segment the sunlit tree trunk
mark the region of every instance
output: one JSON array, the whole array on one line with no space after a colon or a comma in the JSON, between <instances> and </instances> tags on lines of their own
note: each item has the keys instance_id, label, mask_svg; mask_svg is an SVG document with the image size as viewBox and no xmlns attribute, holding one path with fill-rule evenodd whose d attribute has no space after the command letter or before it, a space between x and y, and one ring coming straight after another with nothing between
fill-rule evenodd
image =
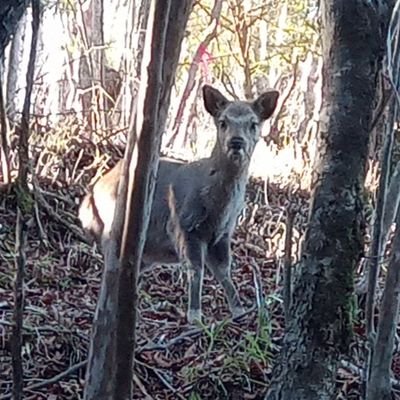
<instances>
[{"instance_id":1,"label":"sunlit tree trunk","mask_svg":"<svg viewBox=\"0 0 400 400\"><path fill-rule=\"evenodd\" d=\"M104 94L103 90L104 84L104 32L103 28L104 0L92 0L86 4L84 9L80 4L81 9L82 25L81 29L84 51L80 60L79 71L80 86L82 90L82 105L84 116L89 125L92 129L104 128L105 123L104 114Z\"/></svg>"},{"instance_id":2,"label":"sunlit tree trunk","mask_svg":"<svg viewBox=\"0 0 400 400\"><path fill-rule=\"evenodd\" d=\"M19 89L18 85L20 75L22 77L24 64L22 61L23 57L26 32L27 13L24 13L20 20L11 44L8 65L7 83L6 100L6 106L8 118L12 121L14 121L17 115L18 110L18 95Z\"/></svg>"},{"instance_id":3,"label":"sunlit tree trunk","mask_svg":"<svg viewBox=\"0 0 400 400\"><path fill-rule=\"evenodd\" d=\"M340 355L346 352L352 335L351 317L351 301L353 293L353 271L361 256L363 232L362 200L371 123L377 86L377 76L381 68L388 18L388 8L380 8L364 0L324 0L322 4L322 36L324 61L323 74L323 106L321 121L319 155L310 220L299 267L300 274L294 285L289 323L285 335L280 357L274 370L272 385L266 397L267 400L330 400L334 398L337 368Z\"/></svg>"}]
</instances>

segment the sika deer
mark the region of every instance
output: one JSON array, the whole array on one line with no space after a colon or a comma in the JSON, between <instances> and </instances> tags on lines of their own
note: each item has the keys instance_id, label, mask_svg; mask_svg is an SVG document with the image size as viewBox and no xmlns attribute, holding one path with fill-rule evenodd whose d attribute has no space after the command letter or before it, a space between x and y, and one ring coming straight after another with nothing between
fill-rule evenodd
<instances>
[{"instance_id":1,"label":"sika deer","mask_svg":"<svg viewBox=\"0 0 400 400\"><path fill-rule=\"evenodd\" d=\"M275 110L279 92L272 90L265 93L252 102L238 101L230 102L217 90L209 86L203 86L203 97L206 110L213 116L217 130L217 140L210 157L186 164L161 158L160 162L152 210L142 262L143 268L156 264L173 264L185 260L189 267L190 273L188 319L190 323L201 318L201 296L204 266L206 265L223 287L233 316L240 314L242 309L238 293L232 281L230 267L231 261L230 242L237 218L244 204L245 189L248 179L248 168L253 151L259 138L262 124ZM90 233L100 242L109 235L113 216L121 167L119 163L95 184L91 193L87 194L80 207L79 217L85 230Z\"/></svg>"}]
</instances>

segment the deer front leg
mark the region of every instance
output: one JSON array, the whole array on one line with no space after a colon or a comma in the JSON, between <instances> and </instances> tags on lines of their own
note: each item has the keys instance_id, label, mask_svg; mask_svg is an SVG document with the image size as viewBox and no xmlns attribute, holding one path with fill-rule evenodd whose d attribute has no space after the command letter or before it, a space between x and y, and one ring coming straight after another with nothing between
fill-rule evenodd
<instances>
[{"instance_id":1,"label":"deer front leg","mask_svg":"<svg viewBox=\"0 0 400 400\"><path fill-rule=\"evenodd\" d=\"M213 245L209 245L207 249L206 264L209 269L223 288L233 317L236 317L244 312L237 289L235 287L231 278L231 266L230 243L229 238L226 236L217 243Z\"/></svg>"},{"instance_id":2,"label":"deer front leg","mask_svg":"<svg viewBox=\"0 0 400 400\"><path fill-rule=\"evenodd\" d=\"M201 242L197 238L189 237L185 244L184 255L189 269L188 273L189 289L188 297L189 301L187 315L188 322L192 324L196 321L201 321L201 299L203 279L204 269L204 247Z\"/></svg>"}]
</instances>

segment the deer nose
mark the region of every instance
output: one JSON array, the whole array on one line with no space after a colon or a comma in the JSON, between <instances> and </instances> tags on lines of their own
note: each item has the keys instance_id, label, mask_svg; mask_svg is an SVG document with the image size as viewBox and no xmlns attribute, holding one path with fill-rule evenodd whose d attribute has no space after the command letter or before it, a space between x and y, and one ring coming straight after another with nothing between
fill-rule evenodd
<instances>
[{"instance_id":1,"label":"deer nose","mask_svg":"<svg viewBox=\"0 0 400 400\"><path fill-rule=\"evenodd\" d=\"M244 148L245 146L245 142L243 138L242 137L234 136L236 137L232 137L228 144L228 147L233 150L240 150Z\"/></svg>"}]
</instances>

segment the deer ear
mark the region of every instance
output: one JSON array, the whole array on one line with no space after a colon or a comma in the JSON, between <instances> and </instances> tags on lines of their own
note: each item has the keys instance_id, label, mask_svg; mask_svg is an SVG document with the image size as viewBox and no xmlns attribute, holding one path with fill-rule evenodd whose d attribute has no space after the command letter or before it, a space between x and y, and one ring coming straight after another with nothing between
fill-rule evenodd
<instances>
[{"instance_id":1,"label":"deer ear","mask_svg":"<svg viewBox=\"0 0 400 400\"><path fill-rule=\"evenodd\" d=\"M260 95L252 104L253 109L262 120L268 119L272 114L276 108L277 102L279 96L279 92L272 89Z\"/></svg>"},{"instance_id":2,"label":"deer ear","mask_svg":"<svg viewBox=\"0 0 400 400\"><path fill-rule=\"evenodd\" d=\"M206 110L214 117L217 117L226 106L229 102L218 90L208 85L203 85L203 98Z\"/></svg>"}]
</instances>

